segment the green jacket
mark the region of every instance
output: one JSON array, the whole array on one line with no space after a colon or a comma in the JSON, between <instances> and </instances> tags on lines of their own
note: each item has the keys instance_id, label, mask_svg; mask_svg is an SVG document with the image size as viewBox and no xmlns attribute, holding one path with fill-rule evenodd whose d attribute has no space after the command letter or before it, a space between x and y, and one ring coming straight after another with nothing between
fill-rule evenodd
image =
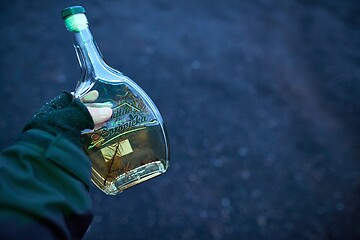
<instances>
[{"instance_id":1,"label":"green jacket","mask_svg":"<svg viewBox=\"0 0 360 240\"><path fill-rule=\"evenodd\" d=\"M70 103L57 109L49 108L42 113L37 114L27 127L17 143L5 149L0 156L0 239L80 239L86 231L92 219L92 205L89 193L90 183L90 161L79 146L80 130L89 127L93 127L91 117L83 105L77 101L69 100L70 95L66 93L64 98ZM77 121L86 122L82 126L74 124L74 119L67 118L69 113Z\"/></svg>"}]
</instances>

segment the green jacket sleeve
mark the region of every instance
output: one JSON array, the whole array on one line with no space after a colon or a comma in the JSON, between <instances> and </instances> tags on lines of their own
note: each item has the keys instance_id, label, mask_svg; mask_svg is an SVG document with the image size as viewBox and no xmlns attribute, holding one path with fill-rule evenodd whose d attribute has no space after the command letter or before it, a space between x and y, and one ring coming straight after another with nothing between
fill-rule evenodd
<instances>
[{"instance_id":1,"label":"green jacket sleeve","mask_svg":"<svg viewBox=\"0 0 360 240\"><path fill-rule=\"evenodd\" d=\"M26 127L18 142L4 150L0 155L0 239L80 239L86 231L92 219L92 208L91 199L89 194L91 165L89 160L80 147L80 130L93 127L93 123L90 115L82 104L72 98L71 94L63 93L57 100L45 105Z\"/></svg>"}]
</instances>

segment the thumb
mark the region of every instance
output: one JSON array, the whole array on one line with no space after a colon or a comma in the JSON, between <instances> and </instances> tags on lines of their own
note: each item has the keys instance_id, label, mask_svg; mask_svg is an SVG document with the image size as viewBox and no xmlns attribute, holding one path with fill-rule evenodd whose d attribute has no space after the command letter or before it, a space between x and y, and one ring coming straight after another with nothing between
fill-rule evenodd
<instances>
[{"instance_id":1,"label":"thumb","mask_svg":"<svg viewBox=\"0 0 360 240\"><path fill-rule=\"evenodd\" d=\"M101 108L93 107L87 107L88 110L93 119L95 125L102 123L108 120L112 115L112 109L108 107L99 107Z\"/></svg>"}]
</instances>

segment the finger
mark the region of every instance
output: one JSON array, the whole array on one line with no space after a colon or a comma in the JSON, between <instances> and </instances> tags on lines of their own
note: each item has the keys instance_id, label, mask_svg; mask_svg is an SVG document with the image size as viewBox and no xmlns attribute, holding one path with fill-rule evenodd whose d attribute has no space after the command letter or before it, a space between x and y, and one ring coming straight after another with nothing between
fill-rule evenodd
<instances>
[{"instance_id":1,"label":"finger","mask_svg":"<svg viewBox=\"0 0 360 240\"><path fill-rule=\"evenodd\" d=\"M114 105L110 102L104 102L102 103L86 103L84 104L88 107L91 107L96 108L94 107L100 108L107 107L112 108L113 106Z\"/></svg>"},{"instance_id":2,"label":"finger","mask_svg":"<svg viewBox=\"0 0 360 240\"><path fill-rule=\"evenodd\" d=\"M88 102L93 102L98 98L99 94L100 93L96 90L93 90L91 91L84 96L81 100L81 101L85 103Z\"/></svg>"},{"instance_id":3,"label":"finger","mask_svg":"<svg viewBox=\"0 0 360 240\"><path fill-rule=\"evenodd\" d=\"M99 108L95 107L87 107L88 110L93 119L95 125L102 123L106 121L111 118L112 113L112 109L108 107Z\"/></svg>"}]
</instances>

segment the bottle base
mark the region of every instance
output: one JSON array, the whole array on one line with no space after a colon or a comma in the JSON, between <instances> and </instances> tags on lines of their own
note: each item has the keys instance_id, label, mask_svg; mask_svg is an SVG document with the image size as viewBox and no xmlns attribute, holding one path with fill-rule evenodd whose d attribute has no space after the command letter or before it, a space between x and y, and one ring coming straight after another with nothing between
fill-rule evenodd
<instances>
[{"instance_id":1,"label":"bottle base","mask_svg":"<svg viewBox=\"0 0 360 240\"><path fill-rule=\"evenodd\" d=\"M130 171L118 176L116 179L110 182L105 180L97 174L93 172L92 182L97 186L105 193L109 195L115 195L122 192L126 189L135 185L143 182L164 173L168 169L168 164L161 161L156 161L143 165Z\"/></svg>"}]
</instances>

